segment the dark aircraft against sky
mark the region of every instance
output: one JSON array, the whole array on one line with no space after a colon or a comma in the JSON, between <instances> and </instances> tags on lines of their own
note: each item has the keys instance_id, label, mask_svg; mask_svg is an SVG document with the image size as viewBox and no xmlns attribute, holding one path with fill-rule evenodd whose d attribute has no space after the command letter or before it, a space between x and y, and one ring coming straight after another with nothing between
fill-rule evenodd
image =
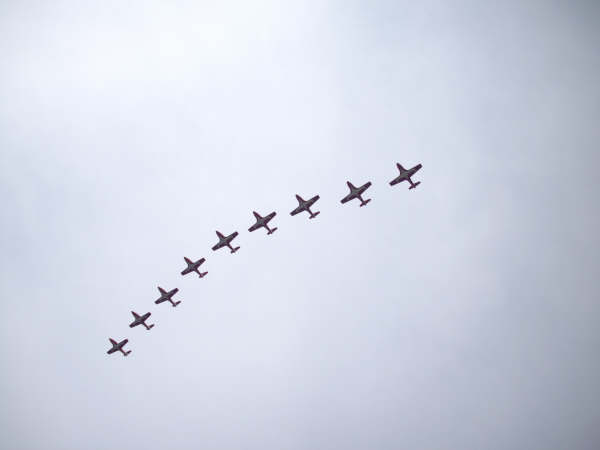
<instances>
[{"instance_id":1,"label":"dark aircraft against sky","mask_svg":"<svg viewBox=\"0 0 600 450\"><path fill-rule=\"evenodd\" d=\"M119 351L125 356L129 355L131 352L131 350L127 351L124 351L123 348L128 342L128 339L125 339L120 342L116 342L113 338L108 338L112 345L112 348L107 351L107 354L111 354L117 352L115 351Z\"/></svg>"},{"instance_id":2,"label":"dark aircraft against sky","mask_svg":"<svg viewBox=\"0 0 600 450\"><path fill-rule=\"evenodd\" d=\"M313 219L320 214L320 211L316 211L315 213L311 212L310 208L316 201L320 199L320 195L317 195L308 200L304 200L300 195L296 194L296 198L299 204L294 210L289 213L293 216L305 211L309 213L309 219Z\"/></svg>"},{"instance_id":3,"label":"dark aircraft against sky","mask_svg":"<svg viewBox=\"0 0 600 450\"><path fill-rule=\"evenodd\" d=\"M198 270L200 266L204 263L206 259L202 258L195 262L186 257L184 257L184 259L187 264L187 268L182 271L180 275L186 275L192 272L196 272L199 276L201 278L202 278L209 272L201 272Z\"/></svg>"},{"instance_id":4,"label":"dark aircraft against sky","mask_svg":"<svg viewBox=\"0 0 600 450\"><path fill-rule=\"evenodd\" d=\"M150 311L146 313L141 316L136 313L135 311L131 311L132 314L134 318L134 321L128 327L132 328L139 325L143 325L146 329L147 330L149 330L154 327L154 324L147 325L145 322L151 315Z\"/></svg>"},{"instance_id":5,"label":"dark aircraft against sky","mask_svg":"<svg viewBox=\"0 0 600 450\"><path fill-rule=\"evenodd\" d=\"M402 165L398 163L395 163L400 173L396 178L389 182L390 186L394 186L396 184L406 180L409 181L410 185L409 189L413 189L417 187L420 183L420 181L413 183L411 177L418 171L422 168L422 164L419 164L409 169L404 169Z\"/></svg>"},{"instance_id":6,"label":"dark aircraft against sky","mask_svg":"<svg viewBox=\"0 0 600 450\"><path fill-rule=\"evenodd\" d=\"M175 288L170 291L165 291L162 287L158 286L158 289L161 295L161 297L154 301L155 304L159 304L165 302L165 301L169 301L173 307L175 307L182 302L180 301L173 302L172 297L180 290L177 288Z\"/></svg>"},{"instance_id":7,"label":"dark aircraft against sky","mask_svg":"<svg viewBox=\"0 0 600 450\"><path fill-rule=\"evenodd\" d=\"M361 186L357 188L349 181L347 181L347 185L350 189L350 193L343 198L340 202L343 204L353 199L358 198L361 202L359 206L362 207L369 203L372 200L370 199L363 200L362 195L371 185L371 182L368 182Z\"/></svg>"},{"instance_id":8,"label":"dark aircraft against sky","mask_svg":"<svg viewBox=\"0 0 600 450\"><path fill-rule=\"evenodd\" d=\"M393 186L403 181L408 181L410 185L409 189L413 189L419 185L420 181L414 183L411 178L414 174L422 168L422 164L418 164L410 169L404 169L401 164L395 163L400 173L397 177L390 181L388 185ZM370 181L357 188L348 180L347 185L351 192L339 201L344 204L354 199L360 199L360 208L369 203L372 199L363 199L362 195L371 185ZM296 193L296 198L299 204L289 215L294 216L305 211L309 214L309 219L315 218L321 211L312 212L311 208L320 197L316 195L308 200L304 200ZM253 210L256 223L247 230L251 233L264 226L270 236L278 227L271 228L267 225L276 215L275 211L263 217ZM238 231L226 236L216 230L219 242L211 248L214 251L227 246L233 254L241 247L232 247L231 243L238 235ZM207 259L202 258L195 262L186 257L183 257L188 267L181 272L181 276L195 271L201 279L209 272L200 272L199 268ZM169 301L174 308L182 301L173 301L172 297L180 290L175 288L167 292L159 286L158 289L161 295L154 303L158 304ZM132 328L141 324L149 331L155 324L146 325L146 321L151 315L150 311L141 316L131 310L134 320L129 326ZM122 349L128 342L128 338L118 342L109 337L112 347L106 354L112 354L119 351L126 357L132 350L126 351Z\"/></svg>"},{"instance_id":9,"label":"dark aircraft against sky","mask_svg":"<svg viewBox=\"0 0 600 450\"><path fill-rule=\"evenodd\" d=\"M231 253L234 253L240 249L239 246L234 248L231 246L231 242L234 238L238 236L238 232L236 231L229 235L225 237L220 231L215 231L220 241L212 247L212 250L215 251L226 246L230 249Z\"/></svg>"},{"instance_id":10,"label":"dark aircraft against sky","mask_svg":"<svg viewBox=\"0 0 600 450\"><path fill-rule=\"evenodd\" d=\"M248 231L251 232L255 231L263 226L267 231L268 236L278 229L277 226L271 229L268 225L269 221L271 221L275 216L277 212L273 212L264 217L255 211L252 212L257 222L249 228Z\"/></svg>"}]
</instances>

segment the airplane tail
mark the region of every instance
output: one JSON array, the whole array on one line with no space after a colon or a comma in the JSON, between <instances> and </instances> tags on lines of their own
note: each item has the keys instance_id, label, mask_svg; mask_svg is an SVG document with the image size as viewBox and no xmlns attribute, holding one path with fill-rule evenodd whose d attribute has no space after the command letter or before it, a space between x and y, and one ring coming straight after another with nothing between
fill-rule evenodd
<instances>
[{"instance_id":1,"label":"airplane tail","mask_svg":"<svg viewBox=\"0 0 600 450\"><path fill-rule=\"evenodd\" d=\"M242 247L239 246L235 247L231 249L231 253L234 253L238 251L238 250Z\"/></svg>"},{"instance_id":2,"label":"airplane tail","mask_svg":"<svg viewBox=\"0 0 600 450\"><path fill-rule=\"evenodd\" d=\"M151 324L147 326L148 331L149 330L155 326L155 324Z\"/></svg>"},{"instance_id":3,"label":"airplane tail","mask_svg":"<svg viewBox=\"0 0 600 450\"><path fill-rule=\"evenodd\" d=\"M181 301L175 301L177 302L172 302L172 306L175 307L181 303Z\"/></svg>"},{"instance_id":4,"label":"airplane tail","mask_svg":"<svg viewBox=\"0 0 600 450\"><path fill-rule=\"evenodd\" d=\"M271 229L266 233L269 235L274 233L278 228L276 227Z\"/></svg>"},{"instance_id":5,"label":"airplane tail","mask_svg":"<svg viewBox=\"0 0 600 450\"><path fill-rule=\"evenodd\" d=\"M124 352L123 351L124 356L127 356L133 351L129 350Z\"/></svg>"},{"instance_id":6,"label":"airplane tail","mask_svg":"<svg viewBox=\"0 0 600 450\"><path fill-rule=\"evenodd\" d=\"M409 189L413 189L417 187L421 182L419 180L418 182L411 184L411 187L410 185Z\"/></svg>"},{"instance_id":7,"label":"airplane tail","mask_svg":"<svg viewBox=\"0 0 600 450\"><path fill-rule=\"evenodd\" d=\"M199 277L202 278L207 275L208 271L204 272L200 272L199 274Z\"/></svg>"},{"instance_id":8,"label":"airplane tail","mask_svg":"<svg viewBox=\"0 0 600 450\"><path fill-rule=\"evenodd\" d=\"M309 216L309 219L313 219L314 218L320 214L320 211L317 211L313 213Z\"/></svg>"},{"instance_id":9,"label":"airplane tail","mask_svg":"<svg viewBox=\"0 0 600 450\"><path fill-rule=\"evenodd\" d=\"M372 199L365 199L367 200L363 200L360 205L360 207L362 207L368 204L371 200Z\"/></svg>"}]
</instances>

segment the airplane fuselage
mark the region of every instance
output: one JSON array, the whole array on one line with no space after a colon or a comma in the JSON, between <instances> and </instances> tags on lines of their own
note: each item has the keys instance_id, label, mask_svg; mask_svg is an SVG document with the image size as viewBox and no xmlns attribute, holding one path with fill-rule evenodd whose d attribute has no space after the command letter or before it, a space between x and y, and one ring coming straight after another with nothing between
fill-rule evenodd
<instances>
[{"instance_id":1,"label":"airplane fuselage","mask_svg":"<svg viewBox=\"0 0 600 450\"><path fill-rule=\"evenodd\" d=\"M134 319L135 326L142 324L144 324L146 320L150 317L151 313L147 313Z\"/></svg>"}]
</instances>

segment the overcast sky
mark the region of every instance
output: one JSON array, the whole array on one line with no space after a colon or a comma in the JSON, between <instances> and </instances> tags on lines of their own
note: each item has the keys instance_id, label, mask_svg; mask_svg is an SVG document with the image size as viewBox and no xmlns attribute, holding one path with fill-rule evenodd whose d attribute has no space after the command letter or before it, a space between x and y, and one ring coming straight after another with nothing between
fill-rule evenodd
<instances>
[{"instance_id":1,"label":"overcast sky","mask_svg":"<svg viewBox=\"0 0 600 450\"><path fill-rule=\"evenodd\" d=\"M600 9L596 2L399 2L238 2L7 1L0 3L0 198L3 212L0 229L0 447L14 449L597 449L600 445L600 244L599 157L600 125ZM422 162L418 189L387 185L397 174L396 161L407 167ZM371 180L368 207L338 203L347 192L346 179L357 185ZM317 219L291 215L296 195L320 195ZM276 210L277 233L247 232L254 210L264 214ZM239 231L240 252L211 251L216 231ZM184 256L207 259L208 277L180 276ZM180 306L154 305L158 286L179 289ZM153 330L130 329L131 311L152 312ZM109 337L129 340L130 357L107 355Z\"/></svg>"}]
</instances>

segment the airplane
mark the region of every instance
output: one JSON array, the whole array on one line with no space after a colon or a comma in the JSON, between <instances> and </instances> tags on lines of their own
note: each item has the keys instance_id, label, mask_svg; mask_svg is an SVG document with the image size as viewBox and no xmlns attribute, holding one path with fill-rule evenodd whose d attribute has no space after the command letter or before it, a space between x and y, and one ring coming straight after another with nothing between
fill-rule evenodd
<instances>
[{"instance_id":1,"label":"airplane","mask_svg":"<svg viewBox=\"0 0 600 450\"><path fill-rule=\"evenodd\" d=\"M269 221L274 218L277 212L273 212L266 216L262 218L257 212L253 211L253 213L256 219L256 223L249 228L247 231L252 232L262 227L263 227L267 230L267 234L271 234L279 228L276 227L271 229L268 225Z\"/></svg>"},{"instance_id":2,"label":"airplane","mask_svg":"<svg viewBox=\"0 0 600 450\"><path fill-rule=\"evenodd\" d=\"M361 201L360 207L364 206L372 200L370 199L363 200L362 195L371 185L371 182L368 182L361 186L357 188L349 181L347 181L347 185L350 189L350 193L340 200L342 204L354 199L357 198Z\"/></svg>"},{"instance_id":3,"label":"airplane","mask_svg":"<svg viewBox=\"0 0 600 450\"><path fill-rule=\"evenodd\" d=\"M134 317L134 321L128 327L132 328L141 324L148 330L149 330L154 327L154 324L147 325L145 322L151 315L150 311L141 316L136 313L137 312L131 311L131 312Z\"/></svg>"},{"instance_id":4,"label":"airplane","mask_svg":"<svg viewBox=\"0 0 600 450\"><path fill-rule=\"evenodd\" d=\"M401 164L397 163L397 167L400 173L398 176L389 183L391 187L392 186L403 181L408 180L410 184L409 189L413 189L418 186L421 182L419 181L415 183L412 182L411 178L416 172L422 168L422 164L418 164L410 169L404 169Z\"/></svg>"},{"instance_id":5,"label":"airplane","mask_svg":"<svg viewBox=\"0 0 600 450\"><path fill-rule=\"evenodd\" d=\"M174 289L168 292L159 286L158 285L158 289L162 296L153 303L158 304L165 302L165 301L169 301L172 305L174 307L175 307L182 302L180 301L173 302L172 298L179 290L178 288L174 288Z\"/></svg>"},{"instance_id":6,"label":"airplane","mask_svg":"<svg viewBox=\"0 0 600 450\"><path fill-rule=\"evenodd\" d=\"M205 258L201 258L201 259L195 262L186 257L184 257L184 259L187 264L187 268L182 271L180 275L184 275L188 274L192 272L196 272L199 276L201 278L205 276L208 272L201 272L197 269L205 262Z\"/></svg>"},{"instance_id":7,"label":"airplane","mask_svg":"<svg viewBox=\"0 0 600 450\"><path fill-rule=\"evenodd\" d=\"M316 201L320 199L320 195L317 195L308 200L304 200L296 193L296 198L299 203L299 206L289 213L293 216L301 212L306 211L309 213L309 219L313 219L315 217L320 214L320 210L314 213L309 209Z\"/></svg>"},{"instance_id":8,"label":"airplane","mask_svg":"<svg viewBox=\"0 0 600 450\"><path fill-rule=\"evenodd\" d=\"M131 352L131 350L127 351L124 351L123 348L128 342L128 339L124 339L123 341L117 343L116 341L111 338L108 338L112 345L112 348L107 351L107 354L111 354L117 352L115 351L120 351L125 356L129 355Z\"/></svg>"},{"instance_id":9,"label":"airplane","mask_svg":"<svg viewBox=\"0 0 600 450\"><path fill-rule=\"evenodd\" d=\"M231 242L238 234L237 230L228 236L224 236L223 234L218 231L215 232L219 238L219 242L211 248L214 251L226 246L230 249L231 253L234 253L241 248L239 246L232 249Z\"/></svg>"}]
</instances>

